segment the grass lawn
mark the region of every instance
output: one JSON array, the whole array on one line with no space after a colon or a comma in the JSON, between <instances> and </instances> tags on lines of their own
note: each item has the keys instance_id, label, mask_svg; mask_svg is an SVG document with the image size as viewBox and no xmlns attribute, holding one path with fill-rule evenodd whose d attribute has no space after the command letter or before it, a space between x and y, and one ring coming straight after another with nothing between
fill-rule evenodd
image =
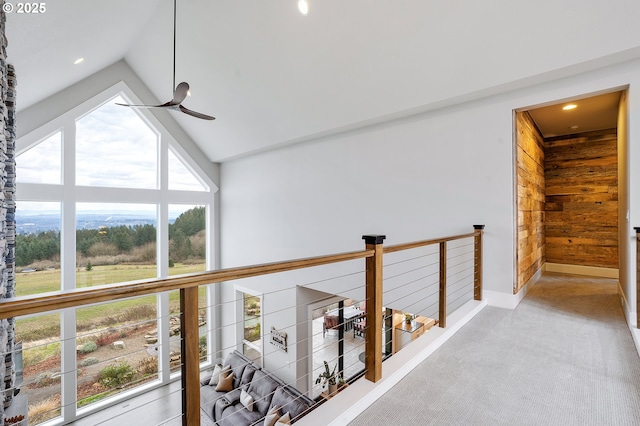
<instances>
[{"instance_id":1,"label":"grass lawn","mask_svg":"<svg viewBox=\"0 0 640 426\"><path fill-rule=\"evenodd\" d=\"M83 269L77 271L76 278L79 287L89 287L93 285L98 285L147 279L152 279L156 277L156 265L112 265L110 266L94 266L90 272ZM76 310L78 329L92 328L94 325L105 324L115 325L127 310L143 305L151 305L156 306L156 295L142 297L80 308ZM60 327L59 314L55 313L20 319L16 320L16 332L18 339L26 342L48 338L60 339ZM16 296L23 296L56 291L60 291L61 274L59 269L16 274ZM170 271L170 275L177 275L204 271L204 264L187 265L177 264ZM179 291L173 291L168 294L172 312L176 312L179 308ZM205 294L207 290L202 286L199 290L200 298L200 306L206 306Z\"/></svg>"},{"instance_id":2,"label":"grass lawn","mask_svg":"<svg viewBox=\"0 0 640 426\"><path fill-rule=\"evenodd\" d=\"M87 271L83 268L79 268L76 274L77 288L85 287L146 279L156 278L156 265L110 265L108 266L94 266L91 271ZM23 296L49 292L59 291L61 287L61 273L59 269L16 274L16 296ZM185 265L176 263L174 268L170 268L170 275L177 275L205 271L204 264Z\"/></svg>"}]
</instances>

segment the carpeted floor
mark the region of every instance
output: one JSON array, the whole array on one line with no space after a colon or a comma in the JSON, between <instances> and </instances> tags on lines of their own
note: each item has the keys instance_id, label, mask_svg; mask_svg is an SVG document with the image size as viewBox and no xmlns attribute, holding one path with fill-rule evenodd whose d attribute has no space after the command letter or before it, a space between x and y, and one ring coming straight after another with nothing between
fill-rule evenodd
<instances>
[{"instance_id":1,"label":"carpeted floor","mask_svg":"<svg viewBox=\"0 0 640 426\"><path fill-rule=\"evenodd\" d=\"M487 307L397 385L353 421L352 425L640 425L640 360L624 318L617 293L617 281L547 273L531 290L523 302L514 310Z\"/></svg>"}]
</instances>

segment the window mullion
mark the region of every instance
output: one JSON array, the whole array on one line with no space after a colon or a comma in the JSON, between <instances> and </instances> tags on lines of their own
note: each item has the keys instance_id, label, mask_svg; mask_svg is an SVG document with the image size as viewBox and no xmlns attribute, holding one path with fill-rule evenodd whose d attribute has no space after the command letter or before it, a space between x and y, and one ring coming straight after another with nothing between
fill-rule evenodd
<instances>
[{"instance_id":1,"label":"window mullion","mask_svg":"<svg viewBox=\"0 0 640 426\"><path fill-rule=\"evenodd\" d=\"M61 215L62 219L60 236L61 250L61 290L68 291L75 289L76 285L75 269L76 265L76 228L75 159L76 133L75 120L71 120L63 125L62 160L62 179L63 185L61 209ZM76 309L66 309L61 312L61 333L62 343L61 347L62 377L61 381L62 407L62 415L65 422L75 420L77 410L76 335Z\"/></svg>"},{"instance_id":2,"label":"window mullion","mask_svg":"<svg viewBox=\"0 0 640 426\"><path fill-rule=\"evenodd\" d=\"M160 192L160 201L157 213L158 217L157 238L157 260L158 276L164 278L169 276L169 267L168 263L169 255L169 229L168 224L169 220L168 203L168 146L167 139L161 134L159 137L159 142L158 159L159 163L158 172L158 177ZM170 351L169 314L170 310L169 297L169 293L162 293L159 298L158 310L159 314L158 335L160 340L159 367L161 371L161 379L164 384L170 380Z\"/></svg>"}]
</instances>

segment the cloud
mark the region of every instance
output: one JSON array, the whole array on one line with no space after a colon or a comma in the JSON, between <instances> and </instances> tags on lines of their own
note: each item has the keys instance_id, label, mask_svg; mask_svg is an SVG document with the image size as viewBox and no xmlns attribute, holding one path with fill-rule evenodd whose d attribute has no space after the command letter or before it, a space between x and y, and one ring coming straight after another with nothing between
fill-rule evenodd
<instances>
[{"instance_id":1,"label":"cloud","mask_svg":"<svg viewBox=\"0 0 640 426\"><path fill-rule=\"evenodd\" d=\"M16 159L16 179L18 183L23 182L53 184L61 184L61 152L61 140L62 136L61 132L57 132L39 144L18 156Z\"/></svg>"},{"instance_id":2,"label":"cloud","mask_svg":"<svg viewBox=\"0 0 640 426\"><path fill-rule=\"evenodd\" d=\"M86 186L117 187L153 189L158 189L159 137L137 114L133 109L117 106L115 102L125 102L120 96L76 120L76 185ZM58 132L34 147L18 156L16 175L17 182L52 184L60 184L62 180L62 133ZM169 190L207 190L170 149L169 154Z\"/></svg>"},{"instance_id":3,"label":"cloud","mask_svg":"<svg viewBox=\"0 0 640 426\"><path fill-rule=\"evenodd\" d=\"M112 103L108 103L76 121L76 185L91 186L126 187L158 189L158 137L133 110L121 107ZM122 98L117 98L115 102L122 102Z\"/></svg>"}]
</instances>

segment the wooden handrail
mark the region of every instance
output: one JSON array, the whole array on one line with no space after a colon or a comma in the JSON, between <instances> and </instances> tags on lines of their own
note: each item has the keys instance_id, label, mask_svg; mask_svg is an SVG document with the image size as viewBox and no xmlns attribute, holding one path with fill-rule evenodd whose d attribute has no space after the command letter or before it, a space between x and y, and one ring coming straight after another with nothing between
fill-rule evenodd
<instances>
[{"instance_id":1,"label":"wooden handrail","mask_svg":"<svg viewBox=\"0 0 640 426\"><path fill-rule=\"evenodd\" d=\"M182 392L182 425L198 425L200 420L199 371L198 286L228 281L366 258L366 279L365 285L366 299L371 307L366 311L367 325L365 340L365 377L374 382L382 379L382 336L379 332L382 328L383 260L384 254L436 244L440 244L440 317L438 322L444 327L446 323L446 242L474 237L474 292L476 300L482 293L482 225L474 225L475 232L466 234L383 247L382 242L385 237L381 235L364 236L366 250L212 271L167 278L105 285L68 291L6 299L0 302L0 319L41 313L134 297L145 296L180 289L181 316ZM640 266L640 249L638 262Z\"/></svg>"},{"instance_id":2,"label":"wooden handrail","mask_svg":"<svg viewBox=\"0 0 640 426\"><path fill-rule=\"evenodd\" d=\"M0 302L0 319L33 314L43 313L61 309L148 295L168 291L183 289L227 281L293 270L370 257L374 256L374 250L357 251L309 258L212 271L162 279L105 285L43 295L26 296L10 299L6 299Z\"/></svg>"},{"instance_id":3,"label":"wooden handrail","mask_svg":"<svg viewBox=\"0 0 640 426\"><path fill-rule=\"evenodd\" d=\"M452 241L461 239L473 237L477 235L478 231L472 233L441 238L400 244L391 246L384 246L384 254L411 249L417 248L430 245L438 244L444 242Z\"/></svg>"}]
</instances>

